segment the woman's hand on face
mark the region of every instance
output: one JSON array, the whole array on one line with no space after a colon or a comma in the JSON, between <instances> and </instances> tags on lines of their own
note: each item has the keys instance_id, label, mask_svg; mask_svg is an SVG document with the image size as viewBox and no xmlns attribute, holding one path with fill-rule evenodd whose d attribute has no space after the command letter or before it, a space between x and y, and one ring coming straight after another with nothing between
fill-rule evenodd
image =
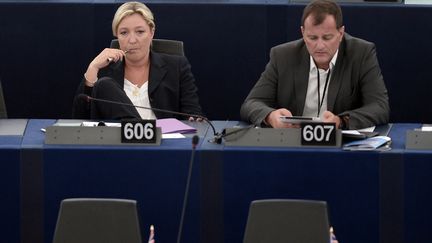
<instances>
[{"instance_id":1,"label":"woman's hand on face","mask_svg":"<svg viewBox=\"0 0 432 243\"><path fill-rule=\"evenodd\" d=\"M84 75L86 81L86 85L90 87L93 87L98 78L98 73L101 68L103 68L107 66L112 62L116 62L123 59L125 55L124 51L119 49L105 48L99 55L95 57L91 63L89 65L85 74Z\"/></svg>"},{"instance_id":2,"label":"woman's hand on face","mask_svg":"<svg viewBox=\"0 0 432 243\"><path fill-rule=\"evenodd\" d=\"M112 62L117 62L125 57L125 53L124 51L119 49L105 48L99 55L95 57L91 63L90 62L89 68L93 68L98 70L107 66Z\"/></svg>"}]
</instances>

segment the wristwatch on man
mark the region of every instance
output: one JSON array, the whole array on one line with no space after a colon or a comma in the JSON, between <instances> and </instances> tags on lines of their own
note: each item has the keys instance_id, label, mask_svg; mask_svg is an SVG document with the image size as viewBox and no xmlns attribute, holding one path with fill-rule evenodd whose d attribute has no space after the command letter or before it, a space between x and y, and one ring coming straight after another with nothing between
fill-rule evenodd
<instances>
[{"instance_id":1,"label":"wristwatch on man","mask_svg":"<svg viewBox=\"0 0 432 243\"><path fill-rule=\"evenodd\" d=\"M342 129L349 129L349 115L342 115L344 116L339 116L341 122L340 123L339 128Z\"/></svg>"}]
</instances>

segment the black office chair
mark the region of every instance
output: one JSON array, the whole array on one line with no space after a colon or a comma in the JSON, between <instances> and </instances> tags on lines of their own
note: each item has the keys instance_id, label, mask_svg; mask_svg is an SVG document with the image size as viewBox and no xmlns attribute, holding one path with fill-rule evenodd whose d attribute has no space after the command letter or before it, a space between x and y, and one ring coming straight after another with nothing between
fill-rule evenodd
<instances>
[{"instance_id":1,"label":"black office chair","mask_svg":"<svg viewBox=\"0 0 432 243\"><path fill-rule=\"evenodd\" d=\"M173 55L184 56L184 48L183 43L184 42L175 40L159 39L152 39L151 49L156 52L161 53ZM119 43L117 39L113 39L110 46L111 48L115 48L119 49Z\"/></svg>"},{"instance_id":2,"label":"black office chair","mask_svg":"<svg viewBox=\"0 0 432 243\"><path fill-rule=\"evenodd\" d=\"M244 243L266 243L270 242L275 243L329 243L330 236L328 223L326 202L320 201L294 200L259 200L251 202L248 219L244 236Z\"/></svg>"},{"instance_id":3,"label":"black office chair","mask_svg":"<svg viewBox=\"0 0 432 243\"><path fill-rule=\"evenodd\" d=\"M6 105L4 99L3 91L1 82L1 78L0 81L0 118L7 118L7 112Z\"/></svg>"},{"instance_id":4,"label":"black office chair","mask_svg":"<svg viewBox=\"0 0 432 243\"><path fill-rule=\"evenodd\" d=\"M79 198L77 199L66 199L61 202L57 223L54 235L53 243L97 243L118 242L141 243L141 236L136 206L136 201L132 200L116 199L91 199Z\"/></svg>"}]
</instances>

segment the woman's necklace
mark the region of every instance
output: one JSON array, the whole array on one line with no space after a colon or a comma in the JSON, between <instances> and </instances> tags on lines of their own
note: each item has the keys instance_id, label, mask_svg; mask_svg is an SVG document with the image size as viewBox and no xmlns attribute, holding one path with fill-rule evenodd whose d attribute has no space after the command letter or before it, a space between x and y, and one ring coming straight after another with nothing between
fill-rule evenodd
<instances>
[{"instance_id":1,"label":"woman's necklace","mask_svg":"<svg viewBox=\"0 0 432 243\"><path fill-rule=\"evenodd\" d=\"M140 89L138 86L138 85L133 84L134 87L132 92L133 96L139 96L140 92L139 93Z\"/></svg>"}]
</instances>

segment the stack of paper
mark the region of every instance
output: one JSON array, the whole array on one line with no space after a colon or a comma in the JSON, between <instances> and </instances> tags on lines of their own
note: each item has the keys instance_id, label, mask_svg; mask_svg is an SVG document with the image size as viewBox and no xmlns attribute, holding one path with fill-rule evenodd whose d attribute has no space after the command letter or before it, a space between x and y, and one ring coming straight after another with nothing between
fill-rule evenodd
<instances>
[{"instance_id":1,"label":"stack of paper","mask_svg":"<svg viewBox=\"0 0 432 243\"><path fill-rule=\"evenodd\" d=\"M377 137L373 137L361 140L350 142L342 146L344 150L357 151L365 151L376 150L381 147L385 145L387 145L391 142L391 138L386 136L375 136Z\"/></svg>"}]
</instances>

